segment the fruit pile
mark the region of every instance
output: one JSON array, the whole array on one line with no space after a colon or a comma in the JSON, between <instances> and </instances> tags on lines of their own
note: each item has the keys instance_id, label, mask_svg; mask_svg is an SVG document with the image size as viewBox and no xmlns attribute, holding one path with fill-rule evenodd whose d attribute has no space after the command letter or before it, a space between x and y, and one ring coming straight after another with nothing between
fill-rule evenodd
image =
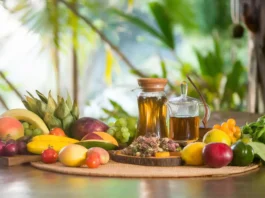
<instances>
[{"instance_id":1,"label":"fruit pile","mask_svg":"<svg viewBox=\"0 0 265 198\"><path fill-rule=\"evenodd\" d=\"M18 154L21 155L29 154L29 153L27 149L27 144L30 139L30 137L28 136L24 136L16 140L13 139L3 140L0 141L0 156L9 156L7 157L18 155Z\"/></svg>"},{"instance_id":2,"label":"fruit pile","mask_svg":"<svg viewBox=\"0 0 265 198\"><path fill-rule=\"evenodd\" d=\"M223 122L221 125L217 124L213 126L214 129L218 129L223 131L228 135L231 140L231 143L235 143L241 136L241 131L240 127L236 125L236 120L231 118L226 121L228 122Z\"/></svg>"},{"instance_id":3,"label":"fruit pile","mask_svg":"<svg viewBox=\"0 0 265 198\"><path fill-rule=\"evenodd\" d=\"M186 165L193 165L197 166L206 165L213 168L218 168L229 165L236 166L248 166L253 162L254 158L254 151L252 147L244 142L238 137L241 137L240 129L237 128L235 120L231 119L227 119L229 120L221 125L215 125L213 129L207 132L204 136L202 142L197 142L188 144L181 152L182 159L185 161ZM227 129L224 132L224 126Z\"/></svg>"}]
</instances>

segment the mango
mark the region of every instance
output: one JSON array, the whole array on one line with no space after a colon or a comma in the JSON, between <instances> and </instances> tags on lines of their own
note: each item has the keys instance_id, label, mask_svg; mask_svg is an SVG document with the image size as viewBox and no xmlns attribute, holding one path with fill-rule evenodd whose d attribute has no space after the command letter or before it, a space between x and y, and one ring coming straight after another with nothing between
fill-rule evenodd
<instances>
[{"instance_id":1,"label":"mango","mask_svg":"<svg viewBox=\"0 0 265 198\"><path fill-rule=\"evenodd\" d=\"M1 117L0 120L0 138L5 140L6 139L13 139L15 140L23 136L24 136L24 129L22 124L16 119L12 117Z\"/></svg>"}]
</instances>

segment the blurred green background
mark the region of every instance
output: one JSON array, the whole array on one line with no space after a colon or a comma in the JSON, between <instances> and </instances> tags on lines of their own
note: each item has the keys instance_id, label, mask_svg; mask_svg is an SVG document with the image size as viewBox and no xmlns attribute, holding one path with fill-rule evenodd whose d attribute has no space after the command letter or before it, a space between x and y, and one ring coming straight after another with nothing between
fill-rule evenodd
<instances>
[{"instance_id":1,"label":"blurred green background","mask_svg":"<svg viewBox=\"0 0 265 198\"><path fill-rule=\"evenodd\" d=\"M23 107L21 100L27 91L32 92L38 90L46 95L50 89L54 96L59 95L66 96L67 91L78 101L81 115L91 116L106 119L113 115L118 117L122 114L136 115L138 113L136 95L131 90L137 87L137 77L161 77L168 78L169 82L166 91L169 97L179 96L180 92L180 83L189 75L204 95L212 110L223 111L231 110L240 111L246 111L248 48L247 30L242 38L236 39L232 37L232 23L230 13L230 0L215 1L211 0L70 0L8 0L0 2L0 103L0 114L7 108L18 108ZM188 94L194 97L199 97L190 84Z\"/></svg>"}]
</instances>

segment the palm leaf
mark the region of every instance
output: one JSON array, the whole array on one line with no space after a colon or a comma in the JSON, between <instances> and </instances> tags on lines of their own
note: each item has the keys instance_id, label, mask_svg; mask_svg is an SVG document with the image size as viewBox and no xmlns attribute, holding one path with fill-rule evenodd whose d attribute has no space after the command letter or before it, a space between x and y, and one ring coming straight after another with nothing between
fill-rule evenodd
<instances>
[{"instance_id":1,"label":"palm leaf","mask_svg":"<svg viewBox=\"0 0 265 198\"><path fill-rule=\"evenodd\" d=\"M150 5L149 6L154 17L155 17L156 21L157 24L163 34L163 36L165 39L167 46L173 49L175 48L174 39L174 35L172 22L166 11L164 6L157 2L152 2L148 4Z\"/></svg>"},{"instance_id":2,"label":"palm leaf","mask_svg":"<svg viewBox=\"0 0 265 198\"><path fill-rule=\"evenodd\" d=\"M162 35L156 30L151 26L147 24L147 23L140 19L131 15L129 15L117 9L111 9L111 12L122 17L128 21L129 22L133 24L138 27L147 32L164 43L166 42L166 40L163 35Z\"/></svg>"}]
</instances>

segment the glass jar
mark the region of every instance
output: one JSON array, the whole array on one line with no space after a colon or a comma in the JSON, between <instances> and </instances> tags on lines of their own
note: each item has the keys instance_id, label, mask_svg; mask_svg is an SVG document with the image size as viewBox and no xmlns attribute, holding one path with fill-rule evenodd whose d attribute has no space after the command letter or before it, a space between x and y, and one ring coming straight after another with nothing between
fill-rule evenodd
<instances>
[{"instance_id":1,"label":"glass jar","mask_svg":"<svg viewBox=\"0 0 265 198\"><path fill-rule=\"evenodd\" d=\"M164 137L168 137L167 121L167 98L165 94L164 89L167 83L167 79L161 78L142 78L137 80L140 87L141 91L138 95L137 100L138 98L139 121L138 119L137 132L136 137L150 133L155 133L158 137L162 138Z\"/></svg>"}]
</instances>

